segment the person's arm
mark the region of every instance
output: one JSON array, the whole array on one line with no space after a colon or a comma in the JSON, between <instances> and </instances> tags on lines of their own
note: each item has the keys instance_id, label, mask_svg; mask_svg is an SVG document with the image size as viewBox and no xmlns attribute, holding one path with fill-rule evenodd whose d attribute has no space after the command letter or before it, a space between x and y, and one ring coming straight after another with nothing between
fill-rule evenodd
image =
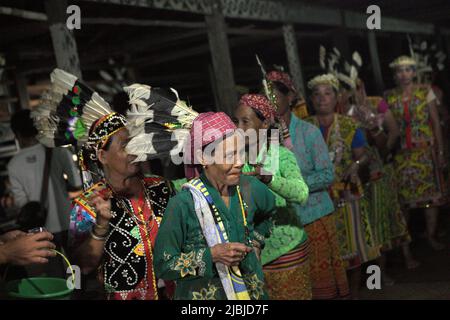
<instances>
[{"instance_id":1,"label":"person's arm","mask_svg":"<svg viewBox=\"0 0 450 320\"><path fill-rule=\"evenodd\" d=\"M357 175L359 170L366 165L367 165L370 159L366 151L367 142L365 138L364 134L361 128L358 128L355 132L352 141L352 145L351 143L353 161L350 165L344 172L342 178L345 180L352 176Z\"/></svg>"},{"instance_id":2,"label":"person's arm","mask_svg":"<svg viewBox=\"0 0 450 320\"><path fill-rule=\"evenodd\" d=\"M88 274L97 268L100 264L103 254L106 237L109 231L109 221L111 217L110 204L110 200L105 200L97 196L91 200L97 214L96 221L86 220L88 215L85 208L75 204L71 212L71 220L69 234L69 241L73 250L73 255L74 259L78 264L84 274Z\"/></svg>"},{"instance_id":3,"label":"person's arm","mask_svg":"<svg viewBox=\"0 0 450 320\"><path fill-rule=\"evenodd\" d=\"M0 265L10 263L14 265L19 265L24 266L34 264L43 264L48 262L48 258L57 255L52 250L57 247L51 242L53 239L53 235L47 231L34 234L28 234L20 235L15 238L4 243L0 244Z\"/></svg>"},{"instance_id":4,"label":"person's arm","mask_svg":"<svg viewBox=\"0 0 450 320\"><path fill-rule=\"evenodd\" d=\"M294 202L302 204L307 200L309 192L308 187L304 181L299 168L294 154L290 151L284 148L279 148L280 153L279 156L279 169L280 175L274 175L271 182L269 184L269 188L288 202Z\"/></svg>"},{"instance_id":5,"label":"person's arm","mask_svg":"<svg viewBox=\"0 0 450 320\"><path fill-rule=\"evenodd\" d=\"M328 148L318 128L312 135L312 137L307 137L312 142L305 145L311 155L314 167L312 172L308 174L304 174L303 177L309 189L309 193L328 188L333 182L334 178L334 168L330 158Z\"/></svg>"},{"instance_id":6,"label":"person's arm","mask_svg":"<svg viewBox=\"0 0 450 320\"><path fill-rule=\"evenodd\" d=\"M446 161L444 154L444 146L441 126L438 111L436 105L435 100L428 102L429 107L431 122L434 135L437 146L437 150L438 154L439 164L442 168L444 165L445 167Z\"/></svg>"},{"instance_id":7,"label":"person's arm","mask_svg":"<svg viewBox=\"0 0 450 320\"><path fill-rule=\"evenodd\" d=\"M400 130L394 117L391 111L389 110L385 112L384 119L384 123L383 123L387 131L387 139L386 148L390 151L393 149L396 143L400 136Z\"/></svg>"},{"instance_id":8,"label":"person's arm","mask_svg":"<svg viewBox=\"0 0 450 320\"><path fill-rule=\"evenodd\" d=\"M259 243L260 248L264 248L265 243L265 239L270 236L273 228L273 218L276 212L276 208L275 197L268 187L257 179L252 179L251 184L250 193L253 198L257 208L256 210L254 221L254 227L250 235L251 238Z\"/></svg>"},{"instance_id":9,"label":"person's arm","mask_svg":"<svg viewBox=\"0 0 450 320\"><path fill-rule=\"evenodd\" d=\"M199 277L205 277L209 278L213 276L213 259L210 247L201 247L188 252L183 250L183 244L185 240L186 232L186 225L188 217L188 204L183 201L178 197L170 199L159 229L155 244L154 253L154 264L156 277L165 280L177 280L185 278L193 279Z\"/></svg>"}]
</instances>

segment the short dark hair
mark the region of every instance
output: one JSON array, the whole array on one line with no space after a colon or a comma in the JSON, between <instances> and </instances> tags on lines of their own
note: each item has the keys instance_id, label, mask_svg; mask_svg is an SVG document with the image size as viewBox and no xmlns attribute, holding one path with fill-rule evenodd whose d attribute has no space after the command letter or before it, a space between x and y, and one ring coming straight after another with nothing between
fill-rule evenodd
<instances>
[{"instance_id":1,"label":"short dark hair","mask_svg":"<svg viewBox=\"0 0 450 320\"><path fill-rule=\"evenodd\" d=\"M290 90L286 85L281 82L277 81L272 81L273 86L285 96L289 94Z\"/></svg>"},{"instance_id":2,"label":"short dark hair","mask_svg":"<svg viewBox=\"0 0 450 320\"><path fill-rule=\"evenodd\" d=\"M124 91L123 91L116 93L113 98L111 104L114 111L125 116L126 116L127 111L129 108L129 98L128 94Z\"/></svg>"},{"instance_id":3,"label":"short dark hair","mask_svg":"<svg viewBox=\"0 0 450 320\"><path fill-rule=\"evenodd\" d=\"M30 115L31 111L27 109L21 109L13 114L10 122L11 128L15 135L19 135L24 138L32 138L36 136L38 132L34 125L33 121Z\"/></svg>"}]
</instances>

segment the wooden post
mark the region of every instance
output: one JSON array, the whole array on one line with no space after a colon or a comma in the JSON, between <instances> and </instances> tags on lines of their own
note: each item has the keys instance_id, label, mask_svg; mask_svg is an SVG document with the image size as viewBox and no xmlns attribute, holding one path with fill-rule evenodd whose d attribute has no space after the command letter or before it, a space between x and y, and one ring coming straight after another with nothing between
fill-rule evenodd
<instances>
[{"instance_id":1,"label":"wooden post","mask_svg":"<svg viewBox=\"0 0 450 320\"><path fill-rule=\"evenodd\" d=\"M217 111L223 111L230 115L231 115L237 103L237 93L235 88L235 84L227 35L225 21L221 9L220 1L216 0L212 6L212 14L204 16L207 28L208 37L212 60L214 75L219 103L217 106Z\"/></svg>"},{"instance_id":2,"label":"wooden post","mask_svg":"<svg viewBox=\"0 0 450 320\"><path fill-rule=\"evenodd\" d=\"M16 83L17 91L19 98L19 102L21 110L22 109L29 109L29 95L27 89L27 80L25 76L21 73L16 73Z\"/></svg>"},{"instance_id":3,"label":"wooden post","mask_svg":"<svg viewBox=\"0 0 450 320\"><path fill-rule=\"evenodd\" d=\"M376 37L376 35L374 31L369 31L368 34L368 41L370 53L371 62L377 90L377 92L381 94L384 90L384 86L381 69L378 52Z\"/></svg>"},{"instance_id":4,"label":"wooden post","mask_svg":"<svg viewBox=\"0 0 450 320\"><path fill-rule=\"evenodd\" d=\"M294 28L292 24L283 25L283 34L289 67L289 72L297 89L300 90L303 95L305 94L305 90L300 61L299 56L298 50L297 41Z\"/></svg>"},{"instance_id":5,"label":"wooden post","mask_svg":"<svg viewBox=\"0 0 450 320\"><path fill-rule=\"evenodd\" d=\"M67 0L45 0L45 7L46 11L55 54L57 67L60 68L81 78L81 71L75 38L72 31L69 30L66 26L66 21L68 16L66 12L67 4Z\"/></svg>"}]
</instances>

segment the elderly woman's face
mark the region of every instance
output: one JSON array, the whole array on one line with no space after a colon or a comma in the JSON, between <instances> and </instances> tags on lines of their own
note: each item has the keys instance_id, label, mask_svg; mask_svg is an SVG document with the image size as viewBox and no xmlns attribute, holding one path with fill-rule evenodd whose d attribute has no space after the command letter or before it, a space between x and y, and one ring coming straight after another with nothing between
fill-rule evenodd
<instances>
[{"instance_id":1,"label":"elderly woman's face","mask_svg":"<svg viewBox=\"0 0 450 320\"><path fill-rule=\"evenodd\" d=\"M209 178L213 178L217 182L229 186L233 186L238 184L243 164L244 148L243 141L243 137L236 133L231 136L221 141L215 146L212 158L207 155L204 156L205 171Z\"/></svg>"},{"instance_id":2,"label":"elderly woman's face","mask_svg":"<svg viewBox=\"0 0 450 320\"><path fill-rule=\"evenodd\" d=\"M331 85L321 84L314 87L312 95L312 102L317 114L323 114L321 115L327 114L334 113L335 108L337 103L337 98L335 90L333 89Z\"/></svg>"},{"instance_id":3,"label":"elderly woman's face","mask_svg":"<svg viewBox=\"0 0 450 320\"><path fill-rule=\"evenodd\" d=\"M253 109L247 106L243 105L239 105L235 110L233 120L238 128L243 130L245 132L250 129L257 130L262 129L265 123L259 119Z\"/></svg>"},{"instance_id":4,"label":"elderly woman's face","mask_svg":"<svg viewBox=\"0 0 450 320\"><path fill-rule=\"evenodd\" d=\"M233 120L238 128L242 130L242 131L246 133L245 139L245 143L247 146L258 142L259 134L259 129L269 129L269 121L263 121L258 117L253 109L247 106L243 105L239 105L235 110ZM252 135L252 139L248 138Z\"/></svg>"},{"instance_id":5,"label":"elderly woman's face","mask_svg":"<svg viewBox=\"0 0 450 320\"><path fill-rule=\"evenodd\" d=\"M395 70L395 78L397 81L399 85L407 85L413 82L414 77L416 76L416 72L412 66L400 66L402 67L397 67Z\"/></svg>"},{"instance_id":6,"label":"elderly woman's face","mask_svg":"<svg viewBox=\"0 0 450 320\"><path fill-rule=\"evenodd\" d=\"M125 147L129 140L129 134L126 129L122 129L113 135L110 139L111 139L109 147L107 150L100 150L98 153L98 157L103 166L108 172L110 174L118 174L122 176L131 176L135 174L139 171L139 167L137 163L131 163L137 156L128 155L126 151L125 152Z\"/></svg>"}]
</instances>

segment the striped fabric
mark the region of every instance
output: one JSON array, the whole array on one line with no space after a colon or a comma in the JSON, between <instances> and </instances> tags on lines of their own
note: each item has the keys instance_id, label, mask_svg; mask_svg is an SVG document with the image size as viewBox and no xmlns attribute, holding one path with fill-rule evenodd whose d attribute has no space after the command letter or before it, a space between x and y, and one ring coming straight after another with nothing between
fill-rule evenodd
<instances>
[{"instance_id":1,"label":"striped fabric","mask_svg":"<svg viewBox=\"0 0 450 320\"><path fill-rule=\"evenodd\" d=\"M276 260L264 266L263 271L277 271L286 270L298 267L308 261L309 245L308 239L306 240L295 249L284 255L280 257Z\"/></svg>"},{"instance_id":2,"label":"striped fabric","mask_svg":"<svg viewBox=\"0 0 450 320\"><path fill-rule=\"evenodd\" d=\"M310 248L309 241L306 240L293 250L274 261L264 266L263 268L265 280L268 293L271 300L311 300L312 296L309 255Z\"/></svg>"}]
</instances>

